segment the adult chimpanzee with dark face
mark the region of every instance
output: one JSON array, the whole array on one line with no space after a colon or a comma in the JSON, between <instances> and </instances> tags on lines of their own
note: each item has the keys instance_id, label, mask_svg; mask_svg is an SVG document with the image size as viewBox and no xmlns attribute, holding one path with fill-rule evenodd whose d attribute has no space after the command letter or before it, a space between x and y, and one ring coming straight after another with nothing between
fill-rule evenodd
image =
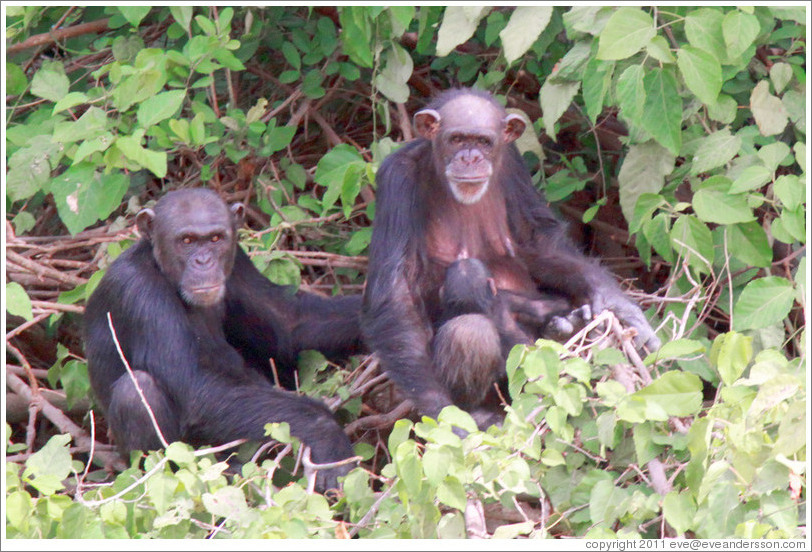
<instances>
[{"instance_id":1,"label":"adult chimpanzee with dark face","mask_svg":"<svg viewBox=\"0 0 812 552\"><path fill-rule=\"evenodd\" d=\"M378 193L362 321L365 338L392 379L413 400L421 413L436 417L440 410L454 401L449 380L461 380L469 391L483 379L475 374L463 374L465 364L452 353L465 349L470 357L502 356L491 340L482 339L482 327L459 325L442 336L434 335L435 324L442 315L439 293L448 266L461 257L478 258L493 276L497 289L532 295L541 291L563 296L575 307L586 306L590 316L607 308L638 330L638 343L655 349L660 343L639 307L625 296L609 272L581 254L566 239L563 225L556 219L532 185L531 178L513 142L526 128L520 115L510 114L487 93L470 90L456 90L447 92L415 116L415 126L420 137L386 158L377 175ZM452 352L437 355L438 347ZM464 406L475 410L475 403Z\"/></svg>"},{"instance_id":2,"label":"adult chimpanzee with dark face","mask_svg":"<svg viewBox=\"0 0 812 552\"><path fill-rule=\"evenodd\" d=\"M212 191L200 188L170 192L152 209L144 209L135 218L143 238L114 261L87 303L85 340L91 386L107 416L109 427L121 451L157 449L161 446L146 409L117 352L107 318L109 312L122 349L168 443L179 439L194 444L217 444L240 438L263 439L266 422L288 422L292 433L312 449L312 461L327 464L352 456L351 444L329 410L318 401L273 387L269 378L272 357L283 379L290 382L299 350L318 349L335 358L360 351L359 297L323 298L301 292L295 294L264 279L237 243L236 232L243 220L244 208L241 204L227 205ZM345 467L320 472L316 481L321 488L336 487L336 477L349 470Z\"/></svg>"}]
</instances>

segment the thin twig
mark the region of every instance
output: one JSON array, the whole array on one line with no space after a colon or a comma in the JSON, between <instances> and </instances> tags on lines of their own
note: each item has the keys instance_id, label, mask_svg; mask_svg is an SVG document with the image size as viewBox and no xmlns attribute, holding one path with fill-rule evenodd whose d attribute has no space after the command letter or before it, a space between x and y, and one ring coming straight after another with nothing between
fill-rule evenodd
<instances>
[{"instance_id":1,"label":"thin twig","mask_svg":"<svg viewBox=\"0 0 812 552\"><path fill-rule=\"evenodd\" d=\"M152 409L149 404L142 390L138 381L125 356L118 340L116 332L112 320L111 313L107 312L108 323L113 341L120 358L131 380L134 385L143 405L146 409L158 437L163 447L167 448L169 445L162 432Z\"/></svg>"}]
</instances>

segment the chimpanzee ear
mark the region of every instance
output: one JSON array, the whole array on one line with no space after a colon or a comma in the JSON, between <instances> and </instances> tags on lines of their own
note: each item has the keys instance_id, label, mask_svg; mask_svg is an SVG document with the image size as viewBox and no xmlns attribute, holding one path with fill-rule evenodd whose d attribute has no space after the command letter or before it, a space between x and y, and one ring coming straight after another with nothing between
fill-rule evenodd
<instances>
[{"instance_id":1,"label":"chimpanzee ear","mask_svg":"<svg viewBox=\"0 0 812 552\"><path fill-rule=\"evenodd\" d=\"M425 109L418 112L414 115L414 124L416 132L421 136L429 140L433 140L439 131L440 127L441 117L439 113L432 109Z\"/></svg>"},{"instance_id":2,"label":"chimpanzee ear","mask_svg":"<svg viewBox=\"0 0 812 552\"><path fill-rule=\"evenodd\" d=\"M140 211L136 216L136 225L141 235L151 240L152 234L153 223L155 216L153 209L146 208Z\"/></svg>"},{"instance_id":3,"label":"chimpanzee ear","mask_svg":"<svg viewBox=\"0 0 812 552\"><path fill-rule=\"evenodd\" d=\"M497 296L497 289L496 285L495 280L494 278L489 278L487 279L490 290L493 296Z\"/></svg>"},{"instance_id":4,"label":"chimpanzee ear","mask_svg":"<svg viewBox=\"0 0 812 552\"><path fill-rule=\"evenodd\" d=\"M504 120L505 127L503 133L505 143L511 143L520 137L526 129L526 123L524 119L521 115L514 113L508 114Z\"/></svg>"},{"instance_id":5,"label":"chimpanzee ear","mask_svg":"<svg viewBox=\"0 0 812 552\"><path fill-rule=\"evenodd\" d=\"M233 216L235 227L239 228L243 225L245 217L245 208L242 203L236 202L230 206L230 210Z\"/></svg>"}]
</instances>

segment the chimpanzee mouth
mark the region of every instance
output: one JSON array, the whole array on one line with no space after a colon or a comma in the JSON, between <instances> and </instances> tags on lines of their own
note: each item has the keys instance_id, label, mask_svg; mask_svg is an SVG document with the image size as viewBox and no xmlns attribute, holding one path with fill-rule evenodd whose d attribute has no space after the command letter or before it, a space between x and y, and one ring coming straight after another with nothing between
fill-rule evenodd
<instances>
[{"instance_id":1,"label":"chimpanzee mouth","mask_svg":"<svg viewBox=\"0 0 812 552\"><path fill-rule=\"evenodd\" d=\"M215 284L208 286L203 286L191 288L184 291L183 296L187 303L200 306L209 306L213 305L221 300L224 294L224 286L220 284Z\"/></svg>"}]
</instances>

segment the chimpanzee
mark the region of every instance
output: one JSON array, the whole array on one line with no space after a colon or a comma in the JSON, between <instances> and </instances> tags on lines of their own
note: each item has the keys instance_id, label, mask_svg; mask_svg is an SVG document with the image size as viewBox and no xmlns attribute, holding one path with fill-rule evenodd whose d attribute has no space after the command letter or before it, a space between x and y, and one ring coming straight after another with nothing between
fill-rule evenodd
<instances>
[{"instance_id":1,"label":"chimpanzee","mask_svg":"<svg viewBox=\"0 0 812 552\"><path fill-rule=\"evenodd\" d=\"M352 457L352 446L331 413L321 402L274 387L269 379L271 358L285 381L291 381L298 351L315 348L336 359L360 351L360 297L324 298L275 285L262 276L239 246L236 234L245 214L243 204L227 205L214 191L203 189L189 189L170 192L151 209L143 209L135 219L143 238L114 260L90 298L85 313L85 341L91 386L107 417L108 425L121 451L158 449L161 444L134 385L117 352L107 317L110 312L119 343L168 443L179 439L192 444L217 444L240 438L263 440L266 422L289 422L291 433L311 447L313 462L328 463ZM336 487L338 476L348 472L348 466L319 472L316 484L321 488Z\"/></svg>"},{"instance_id":2,"label":"chimpanzee","mask_svg":"<svg viewBox=\"0 0 812 552\"><path fill-rule=\"evenodd\" d=\"M590 316L607 308L638 331L638 344L656 349L660 343L639 307L626 297L608 271L576 250L566 238L563 224L554 216L532 184L529 173L513 141L523 133L526 124L520 115L508 113L489 93L467 89L447 91L415 116L415 128L420 137L397 150L384 161L377 174L377 202L362 316L362 328L366 342L376 352L389 376L415 403L420 412L434 417L454 400L446 380L456 379L472 398L480 393L481 378L474 374L460 374L467 366L452 355L436 354L438 348L467 351L469 356L483 357L499 355L498 341L483 339L480 326L458 325L438 340L433 325L441 316L440 290L448 266L463 255L481 260L491 273L498 289L532 294L542 291L562 296L576 308L585 305Z\"/></svg>"},{"instance_id":3,"label":"chimpanzee","mask_svg":"<svg viewBox=\"0 0 812 552\"><path fill-rule=\"evenodd\" d=\"M438 375L449 392L454 403L462 407L476 406L482 403L486 394L491 390L491 384L505 378L504 360L516 344L533 344L532 334L552 339L567 337L588 321L586 306L574 310L563 297L546 294L497 290L495 281L485 264L477 258L460 258L448 266L440 292L440 317L434 325L435 331L432 358L434 364L449 367ZM476 336L477 340L491 342L493 346L483 347L495 354L481 354L482 347L472 347L448 337L460 334L459 328L467 329L466 334Z\"/></svg>"}]
</instances>

